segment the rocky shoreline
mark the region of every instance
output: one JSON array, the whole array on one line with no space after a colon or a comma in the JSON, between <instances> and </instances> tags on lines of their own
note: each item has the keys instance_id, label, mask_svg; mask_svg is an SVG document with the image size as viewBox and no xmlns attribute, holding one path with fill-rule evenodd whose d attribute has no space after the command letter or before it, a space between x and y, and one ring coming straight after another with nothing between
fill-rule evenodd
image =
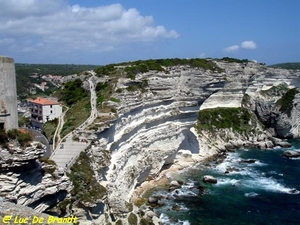
<instances>
[{"instance_id":1,"label":"rocky shoreline","mask_svg":"<svg viewBox=\"0 0 300 225\"><path fill-rule=\"evenodd\" d=\"M84 224L103 223L116 223L121 220L125 225L130 220L139 216L138 222L147 214L153 222L158 223L158 216L150 213L151 209L142 207L149 199L139 197L149 195L153 188L160 187L169 188L172 181L172 174L199 163L205 163L216 156L224 157L227 153L243 147L257 147L263 149L270 149L276 146L288 147L289 143L283 141L284 138L299 137L300 96L294 88L300 77L300 72L269 68L265 66L254 62L242 63L228 63L217 59L214 63L220 70L212 71L185 65L167 67L162 71L150 71L136 75L134 80L121 77L116 80L112 97L113 101L108 101L104 104L115 106L116 113L106 113L115 115L115 119L102 122L96 131L86 131L86 139L93 132L97 135L92 146L84 151L86 160L89 165L89 171L93 171L92 177L94 182L105 187L105 194L92 202L81 202L82 208L70 207L70 203L64 201L69 214L72 210L81 215L80 219ZM63 184L56 184L70 194L70 180L58 170L52 174ZM54 194L58 191L52 186L51 175L47 174L44 178L47 184L51 183L48 193ZM41 163L41 168L50 172L54 169L49 165ZM37 197L43 198L43 185L39 185ZM38 208L41 212L50 206L43 202ZM174 181L171 186L175 189L177 185ZM132 202L137 202L136 206L132 206ZM104 80L109 81L108 75ZM80 171L76 175L81 176Z\"/></svg>"}]
</instances>

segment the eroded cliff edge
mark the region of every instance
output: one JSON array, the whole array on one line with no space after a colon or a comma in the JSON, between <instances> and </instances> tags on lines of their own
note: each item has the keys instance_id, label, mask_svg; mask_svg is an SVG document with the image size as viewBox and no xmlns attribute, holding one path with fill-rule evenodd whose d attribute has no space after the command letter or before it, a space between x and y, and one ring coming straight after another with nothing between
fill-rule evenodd
<instances>
[{"instance_id":1,"label":"eroded cliff edge","mask_svg":"<svg viewBox=\"0 0 300 225\"><path fill-rule=\"evenodd\" d=\"M98 199L94 199L93 203L79 202L83 209L73 208L83 220L89 220L89 224L110 222L123 218L123 224L129 223L127 217L132 210L134 215L139 215L140 211L132 206L131 197L134 189L144 181L156 178L164 166L174 163L178 157L185 158L189 162L185 165L192 165L211 155L232 150L237 147L256 146L263 148L271 148L276 145L288 145L279 138L299 137L298 119L299 112L297 103L299 98L294 88L298 86L300 72L271 68L254 62L230 63L218 59L214 63L215 69L204 69L188 65L170 66L164 67L164 71L151 71L137 74L133 79L119 77L114 84L113 98L119 101L106 101L105 104L115 106L116 112L106 113L117 117L97 124L98 129L95 133L97 137L85 152L88 164L93 171L92 177L108 191ZM228 122L228 113L238 119L237 127ZM94 83L110 82L112 77L103 76ZM286 99L290 99L288 106L283 106ZM211 118L204 122L205 115ZM225 126L218 127L221 123ZM67 209L71 208L69 204Z\"/></svg>"},{"instance_id":2,"label":"eroded cliff edge","mask_svg":"<svg viewBox=\"0 0 300 225\"><path fill-rule=\"evenodd\" d=\"M240 63L230 63L222 61L215 61L216 66L222 70L214 71L196 68L186 65L169 67L163 72L152 71L137 75L134 81L127 79L119 79L115 87L117 91L113 96L121 101L117 104L118 119L112 122L104 132L99 133L99 144L92 147L88 154L92 157L97 155L99 151L107 150L111 152L110 165L95 177L106 186L108 193L106 201L108 208L107 212L117 216L127 215L130 210L130 199L135 188L144 181L156 178L164 166L174 163L176 157L188 152L185 156L191 165L208 156L232 150L238 147L253 146L263 148L271 148L275 146L289 146L289 144L276 137L286 138L281 136L279 127L266 123L261 118L260 114L267 114L267 108L272 115L278 113L275 124L286 123L293 124L298 117L298 110L295 106L297 95L292 100L291 116L280 111L280 100L291 89L298 86L300 72L271 68L254 62ZM220 129L213 126L209 129L201 129L195 124L202 122L197 112L220 110L220 108L238 109L237 115L241 117L243 126L233 130L232 124ZM297 125L285 126L292 128L288 131L294 134L288 137L298 137ZM143 88L128 92L128 87L134 87L147 83ZM92 165L95 171L100 170L96 159ZM262 103L267 105L266 109L262 107ZM270 94L274 89L277 94Z\"/></svg>"}]
</instances>

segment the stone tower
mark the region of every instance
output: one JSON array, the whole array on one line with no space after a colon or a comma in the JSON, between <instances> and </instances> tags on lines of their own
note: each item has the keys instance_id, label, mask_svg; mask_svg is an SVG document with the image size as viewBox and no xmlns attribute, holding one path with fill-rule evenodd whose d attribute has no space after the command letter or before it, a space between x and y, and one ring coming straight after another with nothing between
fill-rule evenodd
<instances>
[{"instance_id":1,"label":"stone tower","mask_svg":"<svg viewBox=\"0 0 300 225\"><path fill-rule=\"evenodd\" d=\"M0 129L8 130L18 128L18 122L17 101L16 80L14 59L3 56L0 56Z\"/></svg>"}]
</instances>

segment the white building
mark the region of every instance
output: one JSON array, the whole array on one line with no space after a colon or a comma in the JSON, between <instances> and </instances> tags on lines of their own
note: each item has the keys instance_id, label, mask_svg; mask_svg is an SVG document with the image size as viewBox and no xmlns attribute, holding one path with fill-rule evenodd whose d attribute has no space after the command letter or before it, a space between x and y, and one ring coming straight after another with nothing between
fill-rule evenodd
<instances>
[{"instance_id":1,"label":"white building","mask_svg":"<svg viewBox=\"0 0 300 225\"><path fill-rule=\"evenodd\" d=\"M52 120L59 117L62 113L62 106L58 102L44 98L40 97L38 97L38 98L34 100L30 100L29 102L31 114L31 125L35 127L42 128L43 124L48 121Z\"/></svg>"}]
</instances>

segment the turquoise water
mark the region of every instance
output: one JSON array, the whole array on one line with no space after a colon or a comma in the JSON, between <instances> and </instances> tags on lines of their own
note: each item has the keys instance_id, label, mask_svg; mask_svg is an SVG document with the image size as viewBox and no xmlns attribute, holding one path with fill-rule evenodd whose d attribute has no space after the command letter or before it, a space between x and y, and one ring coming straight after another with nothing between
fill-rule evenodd
<instances>
[{"instance_id":1,"label":"turquoise water","mask_svg":"<svg viewBox=\"0 0 300 225\"><path fill-rule=\"evenodd\" d=\"M156 209L165 225L173 224L196 225L211 225L228 224L233 225L238 224L269 225L300 224L300 159L285 159L281 155L285 149L278 148L273 150L262 150L254 149L238 150L234 153L230 153L226 159L221 163L212 163L206 166L197 166L187 169L173 178L181 180L185 183L180 189L171 192L164 190L157 191L155 195L163 196L164 206ZM202 177L207 174L212 175L218 179L218 184L203 184ZM289 149L300 149L300 141L292 141L293 147ZM255 163L242 163L241 159L255 159ZM236 171L225 174L227 167L235 168ZM205 187L204 191L199 191L199 185Z\"/></svg>"}]
</instances>

